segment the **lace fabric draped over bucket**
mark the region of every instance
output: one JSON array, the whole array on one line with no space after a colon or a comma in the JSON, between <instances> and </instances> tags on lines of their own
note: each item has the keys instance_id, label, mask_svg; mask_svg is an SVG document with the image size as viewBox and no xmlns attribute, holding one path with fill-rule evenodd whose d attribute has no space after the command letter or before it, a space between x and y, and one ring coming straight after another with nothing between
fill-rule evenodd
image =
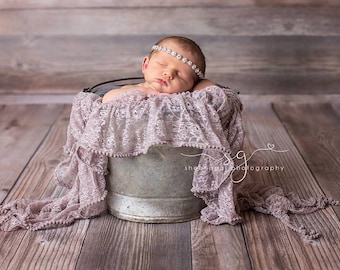
<instances>
[{"instance_id":1,"label":"lace fabric draped over bucket","mask_svg":"<svg viewBox=\"0 0 340 270\"><path fill-rule=\"evenodd\" d=\"M23 199L10 202L0 207L0 230L10 231L20 228L35 230L67 225L78 219L94 217L106 211L106 178L108 157L126 157L146 154L151 146L163 144L174 147L188 146L203 149L198 166L201 170L196 170L193 177L192 192L205 201L206 206L201 213L202 220L215 225L224 223L235 224L241 222L240 211L252 208L260 212L273 215L279 218L291 228L304 236L314 238L318 235L296 227L289 220L288 213L313 211L337 202L330 200L303 202L296 197L286 196L280 189L252 183L245 185L234 184L231 175L235 167L232 157L242 148L244 133L242 125L242 105L237 94L231 90L214 86L210 86L202 90L169 95L146 95L138 91L130 91L121 95L111 102L103 104L100 96L90 93L78 93L73 103L63 157L55 170L55 178L59 184L70 190L60 198L52 198L37 200L27 200ZM209 170L218 166L222 170Z\"/></svg>"},{"instance_id":2,"label":"lace fabric draped over bucket","mask_svg":"<svg viewBox=\"0 0 340 270\"><path fill-rule=\"evenodd\" d=\"M164 144L175 147L187 146L203 149L213 149L213 153L224 153L230 150L229 139L233 142L233 149L239 149L243 141L243 131L241 123L241 104L237 96L233 91L213 86L200 91L179 93L172 95L148 96L138 91L133 91L121 95L111 103L102 104L99 96L95 94L82 92L77 95L73 103L64 151L64 155L55 170L55 178L59 184L69 189L66 195L60 198L50 198L33 200L21 199L2 205L0 209L0 230L10 231L20 228L35 230L67 225L77 219L93 217L105 211L106 206L105 201L106 196L105 181L108 157L125 157L146 154L150 146ZM225 174L233 168L231 164Z\"/></svg>"}]
</instances>

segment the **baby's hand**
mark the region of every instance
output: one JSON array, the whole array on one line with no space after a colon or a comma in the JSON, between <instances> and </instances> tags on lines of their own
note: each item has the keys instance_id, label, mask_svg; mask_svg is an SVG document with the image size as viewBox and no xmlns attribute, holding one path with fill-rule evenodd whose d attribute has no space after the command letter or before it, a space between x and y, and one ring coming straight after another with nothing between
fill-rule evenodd
<instances>
[{"instance_id":1,"label":"baby's hand","mask_svg":"<svg viewBox=\"0 0 340 270\"><path fill-rule=\"evenodd\" d=\"M137 90L143 93L148 94L156 95L160 94L159 92L149 87L138 87Z\"/></svg>"},{"instance_id":2,"label":"baby's hand","mask_svg":"<svg viewBox=\"0 0 340 270\"><path fill-rule=\"evenodd\" d=\"M200 80L199 80L193 88L192 91L199 90L200 90L208 86L215 85L216 85L215 83L207 79L202 79Z\"/></svg>"},{"instance_id":3,"label":"baby's hand","mask_svg":"<svg viewBox=\"0 0 340 270\"><path fill-rule=\"evenodd\" d=\"M153 95L164 95L167 93L162 93L149 86L147 83L142 83L137 85L137 90L143 93Z\"/></svg>"}]
</instances>

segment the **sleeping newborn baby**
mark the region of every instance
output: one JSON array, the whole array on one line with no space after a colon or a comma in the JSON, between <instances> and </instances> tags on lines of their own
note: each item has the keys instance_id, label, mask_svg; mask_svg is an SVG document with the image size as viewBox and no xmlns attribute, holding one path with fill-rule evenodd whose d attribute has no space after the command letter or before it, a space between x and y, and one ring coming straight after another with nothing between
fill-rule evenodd
<instances>
[{"instance_id":1,"label":"sleeping newborn baby","mask_svg":"<svg viewBox=\"0 0 340 270\"><path fill-rule=\"evenodd\" d=\"M200 90L210 85L216 85L208 79L204 79L205 67L205 57L199 46L192 40L184 37L176 36L171 36L162 39L153 46L149 56L144 57L142 64L142 73L143 71L145 81L136 85L127 85L118 89L114 89L106 93L101 101L104 103L109 102L122 93L132 90L138 90L144 93L157 95L160 94L167 94L178 93L188 91Z\"/></svg>"}]
</instances>

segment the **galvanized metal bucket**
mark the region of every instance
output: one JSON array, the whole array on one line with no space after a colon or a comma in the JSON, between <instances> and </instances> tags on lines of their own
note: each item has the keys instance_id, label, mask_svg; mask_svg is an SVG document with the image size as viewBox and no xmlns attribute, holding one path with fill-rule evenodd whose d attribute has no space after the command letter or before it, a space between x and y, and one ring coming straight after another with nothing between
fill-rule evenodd
<instances>
[{"instance_id":1,"label":"galvanized metal bucket","mask_svg":"<svg viewBox=\"0 0 340 270\"><path fill-rule=\"evenodd\" d=\"M191 191L193 175L194 171L197 167L202 149L183 147L177 148L159 145L151 147L147 154L134 157L122 158L110 158L108 168L110 172L106 179L108 192L107 200L108 210L111 214L119 218L132 221L148 223L168 223L188 221L200 217L200 211L204 206L203 200L195 197Z\"/></svg>"}]
</instances>

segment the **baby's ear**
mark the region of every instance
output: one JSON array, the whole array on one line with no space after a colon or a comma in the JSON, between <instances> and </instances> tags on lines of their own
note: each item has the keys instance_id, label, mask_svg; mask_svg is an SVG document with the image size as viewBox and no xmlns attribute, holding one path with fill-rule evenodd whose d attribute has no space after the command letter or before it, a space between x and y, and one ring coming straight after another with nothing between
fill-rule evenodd
<instances>
[{"instance_id":1,"label":"baby's ear","mask_svg":"<svg viewBox=\"0 0 340 270\"><path fill-rule=\"evenodd\" d=\"M148 66L149 61L149 57L144 57L142 64L142 72L146 71L145 70Z\"/></svg>"}]
</instances>

